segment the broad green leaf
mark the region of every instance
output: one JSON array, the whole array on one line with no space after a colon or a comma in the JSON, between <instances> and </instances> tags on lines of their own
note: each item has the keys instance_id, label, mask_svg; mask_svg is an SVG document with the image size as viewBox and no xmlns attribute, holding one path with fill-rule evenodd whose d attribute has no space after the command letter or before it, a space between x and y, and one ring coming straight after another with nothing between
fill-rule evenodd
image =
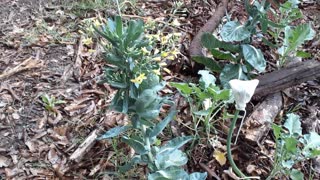
<instances>
[{"instance_id":1,"label":"broad green leaf","mask_svg":"<svg viewBox=\"0 0 320 180\"><path fill-rule=\"evenodd\" d=\"M188 179L189 176L182 168L178 167L172 167L162 170L160 170L152 174L149 174L148 176L148 180L183 180Z\"/></svg>"},{"instance_id":2,"label":"broad green leaf","mask_svg":"<svg viewBox=\"0 0 320 180\"><path fill-rule=\"evenodd\" d=\"M292 113L288 114L287 115L287 119L284 125L284 127L288 129L291 136L293 136L298 135L298 136L302 135L302 130L301 125L300 118L299 116Z\"/></svg>"},{"instance_id":3,"label":"broad green leaf","mask_svg":"<svg viewBox=\"0 0 320 180\"><path fill-rule=\"evenodd\" d=\"M284 139L285 143L286 150L292 153L296 152L297 151L297 147L298 141L296 138L292 137L289 137Z\"/></svg>"},{"instance_id":4,"label":"broad green leaf","mask_svg":"<svg viewBox=\"0 0 320 180\"><path fill-rule=\"evenodd\" d=\"M122 139L123 143L124 142L133 148L135 151L136 152L141 155L147 153L148 150L145 148L144 144L136 139L129 138L125 136L123 136Z\"/></svg>"},{"instance_id":5,"label":"broad green leaf","mask_svg":"<svg viewBox=\"0 0 320 180\"><path fill-rule=\"evenodd\" d=\"M152 89L153 88L159 84L160 80L159 76L153 73L149 73L146 78L148 79L142 80L144 81L140 84L139 89L144 90L148 89Z\"/></svg>"},{"instance_id":6,"label":"broad green leaf","mask_svg":"<svg viewBox=\"0 0 320 180\"><path fill-rule=\"evenodd\" d=\"M281 135L281 130L282 130L281 126L279 126L276 124L272 124L272 126L273 132L277 140L280 139Z\"/></svg>"},{"instance_id":7,"label":"broad green leaf","mask_svg":"<svg viewBox=\"0 0 320 180\"><path fill-rule=\"evenodd\" d=\"M304 180L304 176L302 172L296 169L292 169L290 173L290 178L293 180Z\"/></svg>"},{"instance_id":8,"label":"broad green leaf","mask_svg":"<svg viewBox=\"0 0 320 180\"><path fill-rule=\"evenodd\" d=\"M221 90L212 88L207 88L208 92L212 95L212 98L216 101L226 101L230 99L231 93L230 89L225 89Z\"/></svg>"},{"instance_id":9,"label":"broad green leaf","mask_svg":"<svg viewBox=\"0 0 320 180\"><path fill-rule=\"evenodd\" d=\"M312 29L311 24L303 24L299 25L293 29L289 28L291 27L286 27L285 30L285 35L284 44L282 48L284 49L283 51L283 55L285 56L289 54L290 52L294 51L304 43L305 41L313 39L315 35L315 31Z\"/></svg>"},{"instance_id":10,"label":"broad green leaf","mask_svg":"<svg viewBox=\"0 0 320 180\"><path fill-rule=\"evenodd\" d=\"M171 151L177 149L181 147L188 142L194 138L191 136L185 136L183 137L177 137L173 139L172 139L163 146L160 148L159 152L166 151Z\"/></svg>"},{"instance_id":11,"label":"broad green leaf","mask_svg":"<svg viewBox=\"0 0 320 180\"><path fill-rule=\"evenodd\" d=\"M207 176L207 175L206 171L205 173L203 173L196 172L189 175L189 180L206 180Z\"/></svg>"},{"instance_id":12,"label":"broad green leaf","mask_svg":"<svg viewBox=\"0 0 320 180\"><path fill-rule=\"evenodd\" d=\"M187 95L190 95L192 92L192 88L186 83L180 83L170 82L169 84L174 87L178 89L179 90L181 94L189 96Z\"/></svg>"},{"instance_id":13,"label":"broad green leaf","mask_svg":"<svg viewBox=\"0 0 320 180\"><path fill-rule=\"evenodd\" d=\"M197 73L200 75L201 75L200 81L199 79L200 85L202 85L205 89L207 88L211 85L215 85L216 78L211 74L210 73L209 71L205 70L201 70Z\"/></svg>"},{"instance_id":14,"label":"broad green leaf","mask_svg":"<svg viewBox=\"0 0 320 180\"><path fill-rule=\"evenodd\" d=\"M232 54L227 52L223 52L219 50L213 49L210 50L210 51L213 57L218 59L225 60L230 60L236 62L237 62L237 61L236 57Z\"/></svg>"},{"instance_id":15,"label":"broad green leaf","mask_svg":"<svg viewBox=\"0 0 320 180\"><path fill-rule=\"evenodd\" d=\"M233 79L235 79L246 80L247 78L245 74L244 74L242 70L241 65L235 64L227 64L223 69L220 75L220 81L223 86L223 87L227 88L231 86L229 86L229 81Z\"/></svg>"},{"instance_id":16,"label":"broad green leaf","mask_svg":"<svg viewBox=\"0 0 320 180\"><path fill-rule=\"evenodd\" d=\"M309 154L310 152L310 148L312 152L313 148L314 149L320 148L320 138L319 134L315 133L317 132L312 132L309 134L305 134L303 138L305 142L304 141L304 146L303 153L305 154Z\"/></svg>"},{"instance_id":17,"label":"broad green leaf","mask_svg":"<svg viewBox=\"0 0 320 180\"><path fill-rule=\"evenodd\" d=\"M162 132L163 130L167 125L174 117L176 115L176 111L175 110L171 110L165 119L164 119L155 126L152 130L149 135L149 138L155 137L156 136Z\"/></svg>"},{"instance_id":18,"label":"broad green leaf","mask_svg":"<svg viewBox=\"0 0 320 180\"><path fill-rule=\"evenodd\" d=\"M131 126L118 126L110 129L104 134L98 138L96 139L99 140L100 140L114 137L120 135L122 133L127 131L127 130L131 129Z\"/></svg>"},{"instance_id":19,"label":"broad green leaf","mask_svg":"<svg viewBox=\"0 0 320 180\"><path fill-rule=\"evenodd\" d=\"M177 149L173 151L163 151L159 153L156 155L155 164L158 169L165 169L172 166L176 166L177 167L182 166L186 164L188 160L188 158L186 154L180 150L177 150Z\"/></svg>"},{"instance_id":20,"label":"broad green leaf","mask_svg":"<svg viewBox=\"0 0 320 180\"><path fill-rule=\"evenodd\" d=\"M266 66L266 62L264 58L263 54L260 49L256 49L254 46L248 45L242 45L242 51L245 61L246 61L257 70L260 72L263 72L265 70Z\"/></svg>"},{"instance_id":21,"label":"broad green leaf","mask_svg":"<svg viewBox=\"0 0 320 180\"><path fill-rule=\"evenodd\" d=\"M291 159L290 159L286 161L283 160L281 163L284 168L291 169L295 162Z\"/></svg>"},{"instance_id":22,"label":"broad green leaf","mask_svg":"<svg viewBox=\"0 0 320 180\"><path fill-rule=\"evenodd\" d=\"M230 42L238 41L242 41L250 37L251 34L243 24L242 26L239 22L235 21L228 21L222 28L221 33L220 33L223 40L223 41Z\"/></svg>"},{"instance_id":23,"label":"broad green leaf","mask_svg":"<svg viewBox=\"0 0 320 180\"><path fill-rule=\"evenodd\" d=\"M203 46L210 50L213 49L218 48L235 53L239 53L241 50L239 45L236 45L229 43L218 40L215 36L209 33L204 33L201 38L201 42Z\"/></svg>"},{"instance_id":24,"label":"broad green leaf","mask_svg":"<svg viewBox=\"0 0 320 180\"><path fill-rule=\"evenodd\" d=\"M222 69L218 62L217 62L211 58L200 56L194 56L193 55L192 60L196 62L204 65L209 69L214 72L220 73Z\"/></svg>"}]
</instances>

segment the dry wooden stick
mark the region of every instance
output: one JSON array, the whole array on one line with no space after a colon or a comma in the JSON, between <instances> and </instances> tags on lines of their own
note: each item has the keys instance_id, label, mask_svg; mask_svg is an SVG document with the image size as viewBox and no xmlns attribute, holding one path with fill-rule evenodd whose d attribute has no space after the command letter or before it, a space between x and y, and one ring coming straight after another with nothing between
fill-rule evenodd
<instances>
[{"instance_id":1,"label":"dry wooden stick","mask_svg":"<svg viewBox=\"0 0 320 180\"><path fill-rule=\"evenodd\" d=\"M42 66L42 63L38 60L36 60L31 57L27 59L13 68L11 69L7 68L1 75L0 73L0 80L7 78L17 73L28 70L33 68L37 68Z\"/></svg>"}]
</instances>

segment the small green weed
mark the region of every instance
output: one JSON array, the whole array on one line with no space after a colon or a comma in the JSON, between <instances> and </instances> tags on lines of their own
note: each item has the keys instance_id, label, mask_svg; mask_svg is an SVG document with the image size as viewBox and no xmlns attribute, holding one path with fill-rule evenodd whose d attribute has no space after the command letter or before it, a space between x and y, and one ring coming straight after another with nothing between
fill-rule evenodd
<instances>
[{"instance_id":1,"label":"small green weed","mask_svg":"<svg viewBox=\"0 0 320 180\"><path fill-rule=\"evenodd\" d=\"M67 103L65 101L56 99L54 96L49 96L46 94L45 94L41 96L42 101L44 104L44 106L47 111L55 113L57 111L56 109L56 105Z\"/></svg>"}]
</instances>

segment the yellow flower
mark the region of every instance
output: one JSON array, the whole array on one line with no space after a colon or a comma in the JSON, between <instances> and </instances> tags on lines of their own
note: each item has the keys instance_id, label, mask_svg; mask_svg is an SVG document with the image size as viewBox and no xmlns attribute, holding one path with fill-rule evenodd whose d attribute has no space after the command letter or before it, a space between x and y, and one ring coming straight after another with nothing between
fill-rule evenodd
<instances>
[{"instance_id":1,"label":"yellow flower","mask_svg":"<svg viewBox=\"0 0 320 180\"><path fill-rule=\"evenodd\" d=\"M170 53L170 54L174 55L176 58L179 53L180 55L180 51L176 49L172 50Z\"/></svg>"},{"instance_id":2,"label":"yellow flower","mask_svg":"<svg viewBox=\"0 0 320 180\"><path fill-rule=\"evenodd\" d=\"M174 60L176 58L172 55L170 56L168 56L167 59L170 60Z\"/></svg>"},{"instance_id":3,"label":"yellow flower","mask_svg":"<svg viewBox=\"0 0 320 180\"><path fill-rule=\"evenodd\" d=\"M161 57L157 57L153 58L153 60L158 62L161 61Z\"/></svg>"},{"instance_id":4,"label":"yellow flower","mask_svg":"<svg viewBox=\"0 0 320 180\"><path fill-rule=\"evenodd\" d=\"M137 84L141 84L144 79L147 79L144 73L141 74L137 77L135 79L131 79L130 81Z\"/></svg>"},{"instance_id":5,"label":"yellow flower","mask_svg":"<svg viewBox=\"0 0 320 180\"><path fill-rule=\"evenodd\" d=\"M165 68L162 69L169 74L172 72L168 69L166 68Z\"/></svg>"},{"instance_id":6,"label":"yellow flower","mask_svg":"<svg viewBox=\"0 0 320 180\"><path fill-rule=\"evenodd\" d=\"M161 36L161 44L163 45L167 43L168 41L168 37L167 36L163 36L162 38Z\"/></svg>"},{"instance_id":7,"label":"yellow flower","mask_svg":"<svg viewBox=\"0 0 320 180\"><path fill-rule=\"evenodd\" d=\"M153 70L153 71L156 75L160 75L160 69L156 69L158 70Z\"/></svg>"},{"instance_id":8,"label":"yellow flower","mask_svg":"<svg viewBox=\"0 0 320 180\"><path fill-rule=\"evenodd\" d=\"M141 49L144 55L146 54L150 54L150 51L147 50L146 47L145 47L141 48Z\"/></svg>"},{"instance_id":9,"label":"yellow flower","mask_svg":"<svg viewBox=\"0 0 320 180\"><path fill-rule=\"evenodd\" d=\"M166 52L162 52L161 55L161 57L165 57L164 58L168 56L168 53Z\"/></svg>"},{"instance_id":10,"label":"yellow flower","mask_svg":"<svg viewBox=\"0 0 320 180\"><path fill-rule=\"evenodd\" d=\"M100 20L95 19L93 23L94 25L94 26L98 27L102 25L99 21Z\"/></svg>"},{"instance_id":11,"label":"yellow flower","mask_svg":"<svg viewBox=\"0 0 320 180\"><path fill-rule=\"evenodd\" d=\"M226 160L225 154L227 153L224 153L218 150L215 150L213 155L216 160L218 161L221 166L223 166L226 162L227 158Z\"/></svg>"},{"instance_id":12,"label":"yellow flower","mask_svg":"<svg viewBox=\"0 0 320 180\"><path fill-rule=\"evenodd\" d=\"M91 38L86 38L82 40L82 43L89 46L89 45L93 44L92 38L90 37Z\"/></svg>"},{"instance_id":13,"label":"yellow flower","mask_svg":"<svg viewBox=\"0 0 320 180\"><path fill-rule=\"evenodd\" d=\"M93 49L89 49L88 51L89 53L93 53L97 51Z\"/></svg>"},{"instance_id":14,"label":"yellow flower","mask_svg":"<svg viewBox=\"0 0 320 180\"><path fill-rule=\"evenodd\" d=\"M159 63L160 66L164 66L168 65L164 62Z\"/></svg>"}]
</instances>

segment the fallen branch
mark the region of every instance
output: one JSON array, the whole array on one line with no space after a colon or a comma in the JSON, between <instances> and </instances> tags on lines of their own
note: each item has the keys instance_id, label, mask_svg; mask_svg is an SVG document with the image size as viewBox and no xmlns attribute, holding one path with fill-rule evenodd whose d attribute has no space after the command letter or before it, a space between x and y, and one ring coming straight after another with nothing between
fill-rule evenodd
<instances>
[{"instance_id":1,"label":"fallen branch","mask_svg":"<svg viewBox=\"0 0 320 180\"><path fill-rule=\"evenodd\" d=\"M69 158L71 161L80 162L81 160L84 156L93 146L96 141L97 136L98 138L99 130L94 130L86 139L74 152Z\"/></svg>"},{"instance_id":2,"label":"fallen branch","mask_svg":"<svg viewBox=\"0 0 320 180\"><path fill-rule=\"evenodd\" d=\"M5 79L17 73L28 70L35 68L43 67L42 66L43 64L38 60L34 59L31 57L27 59L13 68L11 69L7 68L1 75L0 73L0 80Z\"/></svg>"},{"instance_id":3,"label":"fallen branch","mask_svg":"<svg viewBox=\"0 0 320 180\"><path fill-rule=\"evenodd\" d=\"M220 21L225 14L225 12L226 12L229 0L222 0L222 1L219 5L219 7L215 10L214 14L199 31L194 38L191 43L189 49L189 53L190 57L197 56L203 56L201 42L201 38L204 33L212 33L217 26L219 25Z\"/></svg>"},{"instance_id":4,"label":"fallen branch","mask_svg":"<svg viewBox=\"0 0 320 180\"><path fill-rule=\"evenodd\" d=\"M304 82L311 80L313 80L320 77L320 62L313 60L309 60L311 61L306 61L298 63L296 63L293 65L289 67L283 68L281 69L258 77L259 81L260 81L255 93L254 99L259 99L269 94L272 94L293 86L298 85Z\"/></svg>"}]
</instances>

